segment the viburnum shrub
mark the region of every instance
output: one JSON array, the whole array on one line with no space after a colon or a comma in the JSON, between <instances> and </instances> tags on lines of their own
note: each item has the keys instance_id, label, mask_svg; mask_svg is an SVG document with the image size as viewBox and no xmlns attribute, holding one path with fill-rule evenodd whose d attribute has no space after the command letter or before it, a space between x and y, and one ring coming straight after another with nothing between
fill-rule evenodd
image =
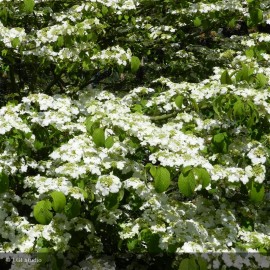
<instances>
[{"instance_id":1,"label":"viburnum shrub","mask_svg":"<svg viewBox=\"0 0 270 270\"><path fill-rule=\"evenodd\" d=\"M21 1L0 1L1 9L0 35L2 84L7 92L3 99L7 103L0 108L0 249L2 258L10 258L11 269L153 269L259 269L270 269L269 178L270 119L269 46L269 7L265 1L142 1L94 1L58 2L25 0ZM14 259L14 254L22 252L29 255L29 260ZM31 254L39 260L31 261ZM19 64L25 69L17 69Z\"/></svg>"}]
</instances>

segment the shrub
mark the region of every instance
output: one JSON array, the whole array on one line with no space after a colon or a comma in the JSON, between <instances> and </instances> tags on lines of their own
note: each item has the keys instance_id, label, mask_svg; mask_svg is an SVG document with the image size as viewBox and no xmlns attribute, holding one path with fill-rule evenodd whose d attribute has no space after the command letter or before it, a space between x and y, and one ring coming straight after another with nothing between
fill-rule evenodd
<instances>
[{"instance_id":1,"label":"shrub","mask_svg":"<svg viewBox=\"0 0 270 270\"><path fill-rule=\"evenodd\" d=\"M268 254L270 245L268 215L269 211L269 103L268 32L268 9L262 1L229 1L200 1L195 3L168 1L85 1L74 3L47 2L41 3L28 0L12 4L4 0L0 26L2 38L0 42L2 72L7 72L8 103L0 108L0 168L1 240L0 251L14 253L37 254L38 263L27 260L11 260L13 269L24 267L62 269L113 269L117 268L142 269L153 267L163 269L217 269L229 267L244 269L269 268L270 262ZM24 72L16 70L18 62L25 68ZM238 27L241 31L235 36Z\"/></svg>"}]
</instances>

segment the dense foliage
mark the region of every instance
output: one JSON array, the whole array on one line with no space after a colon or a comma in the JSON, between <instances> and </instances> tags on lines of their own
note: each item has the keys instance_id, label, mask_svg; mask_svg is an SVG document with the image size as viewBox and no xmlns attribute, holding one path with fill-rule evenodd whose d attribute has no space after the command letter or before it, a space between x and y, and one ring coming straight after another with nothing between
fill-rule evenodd
<instances>
[{"instance_id":1,"label":"dense foliage","mask_svg":"<svg viewBox=\"0 0 270 270\"><path fill-rule=\"evenodd\" d=\"M270 11L268 1L238 0L219 1L129 0L48 1L20 0L12 1L0 0L0 90L1 94L0 125L0 251L7 257L14 253L37 254L39 262L10 260L11 269L123 269L254 269L270 267L269 175L270 133L270 84L269 80L270 38Z\"/></svg>"}]
</instances>

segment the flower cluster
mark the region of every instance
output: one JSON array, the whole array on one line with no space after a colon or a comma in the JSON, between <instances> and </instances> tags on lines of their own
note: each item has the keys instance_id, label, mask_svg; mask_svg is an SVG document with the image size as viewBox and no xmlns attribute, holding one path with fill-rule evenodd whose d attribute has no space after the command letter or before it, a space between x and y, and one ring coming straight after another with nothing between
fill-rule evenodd
<instances>
[{"instance_id":1,"label":"flower cluster","mask_svg":"<svg viewBox=\"0 0 270 270\"><path fill-rule=\"evenodd\" d=\"M121 188L122 184L119 178L113 175L103 175L99 177L95 186L95 193L98 194L99 194L104 197L110 194L111 193L118 193Z\"/></svg>"},{"instance_id":2,"label":"flower cluster","mask_svg":"<svg viewBox=\"0 0 270 270\"><path fill-rule=\"evenodd\" d=\"M126 51L118 46L115 46L102 51L99 53L91 57L91 60L98 61L102 62L101 63L101 64L105 64L108 61L116 61L118 65L121 65L126 66L128 61L130 61L131 57L131 51L129 50Z\"/></svg>"}]
</instances>

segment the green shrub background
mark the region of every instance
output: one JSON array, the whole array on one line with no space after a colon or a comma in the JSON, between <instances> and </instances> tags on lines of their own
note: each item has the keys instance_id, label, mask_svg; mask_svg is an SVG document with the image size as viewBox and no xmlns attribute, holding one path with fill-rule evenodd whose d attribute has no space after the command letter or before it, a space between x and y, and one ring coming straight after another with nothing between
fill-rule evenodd
<instances>
[{"instance_id":1,"label":"green shrub background","mask_svg":"<svg viewBox=\"0 0 270 270\"><path fill-rule=\"evenodd\" d=\"M254 269L270 267L269 179L270 111L269 70L270 48L270 9L268 1L239 0L219 1L130 0L50 1L2 1L0 3L0 192L0 260L12 269ZM37 256L39 263L13 259L16 253L23 253L25 257Z\"/></svg>"}]
</instances>

